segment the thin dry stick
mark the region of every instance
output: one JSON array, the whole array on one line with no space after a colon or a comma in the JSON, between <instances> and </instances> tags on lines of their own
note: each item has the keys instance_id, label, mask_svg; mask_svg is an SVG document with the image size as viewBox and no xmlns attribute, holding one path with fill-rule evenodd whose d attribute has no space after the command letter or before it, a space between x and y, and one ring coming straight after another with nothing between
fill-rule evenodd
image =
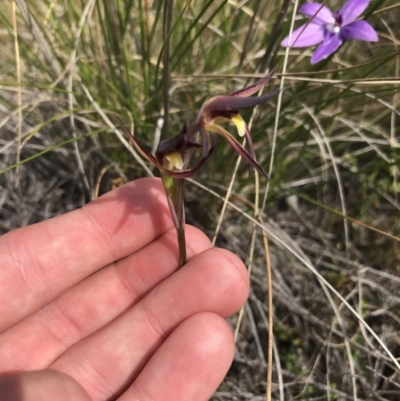
<instances>
[{"instance_id":1,"label":"thin dry stick","mask_svg":"<svg viewBox=\"0 0 400 401\"><path fill-rule=\"evenodd\" d=\"M398 132L398 129L396 121L396 115L392 110L391 117L390 142L391 148L394 149L399 148L399 144L396 138L396 132ZM392 169L393 178L394 198L397 203L398 199L398 190L397 192L398 184L398 178L400 175L400 170L398 164L397 166L394 160L393 161L394 165ZM400 98L399 92L400 91L396 90L393 96L393 108L395 108L397 103ZM395 75L397 78L400 74L400 62L398 58L396 58L395 67ZM384 24L390 33L392 38L397 51L396 41L395 40L396 36L390 27L387 23ZM395 86L398 87L398 82Z\"/></svg>"},{"instance_id":2,"label":"thin dry stick","mask_svg":"<svg viewBox=\"0 0 400 401\"><path fill-rule=\"evenodd\" d=\"M266 401L271 401L272 393L272 380L273 358L273 344L274 340L273 335L273 303L272 280L270 257L267 237L265 231L262 231L265 257L266 262L267 284L267 289L268 293L267 297L268 303L268 339L267 362L266 398ZM260 192L259 183L259 174L255 171L255 184L256 188L255 203L254 207L255 213L263 226L264 224L259 208L259 196ZM256 229L253 232L253 238L255 238ZM252 119L254 114L253 112Z\"/></svg>"},{"instance_id":3,"label":"thin dry stick","mask_svg":"<svg viewBox=\"0 0 400 401\"><path fill-rule=\"evenodd\" d=\"M172 25L173 15L173 10L174 4L173 0L165 0L164 7L163 32L163 40L166 41L164 52L163 85L164 116L164 124L162 130L165 138L169 137L169 121L170 99L170 94L169 90L170 82L170 44L171 40L170 33Z\"/></svg>"},{"instance_id":4,"label":"thin dry stick","mask_svg":"<svg viewBox=\"0 0 400 401\"><path fill-rule=\"evenodd\" d=\"M392 84L397 85L400 81L398 78L365 78L343 79L314 78L303 76L305 72L299 77L299 73L282 73L276 72L274 77L279 78L285 77L284 78L289 81L300 82L309 82L315 84L329 84L336 85L340 84L344 85L351 84L354 86L376 86L384 84ZM206 81L218 79L229 79L236 78L237 74L205 74L197 74L196 79L205 79ZM193 75L180 75L173 77L174 81L193 81ZM262 78L264 75L260 73L250 74L242 73L241 78ZM327 70L321 71L325 74L336 72L334 73L347 71L353 68L346 68L334 70ZM358 68L370 64L364 63L356 65ZM317 76L319 74L315 73L313 74ZM379 60L375 60L376 63ZM321 88L321 85L317 86Z\"/></svg>"},{"instance_id":5,"label":"thin dry stick","mask_svg":"<svg viewBox=\"0 0 400 401\"><path fill-rule=\"evenodd\" d=\"M273 352L273 307L272 284L272 276L271 267L270 256L269 252L268 239L264 230L263 229L262 234L265 252L266 264L267 279L268 295L268 344L267 367L267 372L266 395L266 401L271 401L272 391L272 374ZM259 219L260 223L264 226L264 222L261 214L259 214Z\"/></svg>"},{"instance_id":6,"label":"thin dry stick","mask_svg":"<svg viewBox=\"0 0 400 401\"><path fill-rule=\"evenodd\" d=\"M284 0L281 7L279 12L276 18L270 34L266 49L262 57L260 62L259 71L265 70L271 58L271 55L277 43L282 30L283 20L286 15L291 3L291 0ZM293 20L296 14L297 5L296 4L293 14ZM288 34L291 35L291 33Z\"/></svg>"},{"instance_id":7,"label":"thin dry stick","mask_svg":"<svg viewBox=\"0 0 400 401\"><path fill-rule=\"evenodd\" d=\"M266 401L271 401L272 369L272 354L273 332L273 327L272 282L271 269L269 255L268 241L266 237L266 233L263 229L263 239L265 250L267 275L268 281L268 301L269 309L268 313L269 325L268 336L269 340L268 349L268 363L267 378ZM268 174L271 176L273 167L277 134L278 132L280 108L283 94L284 78L282 77L280 84L280 91L278 95L278 99L275 122L272 144L270 165ZM297 10L298 4L298 0L295 0L293 15L291 22L289 34L289 41L292 34L294 26L294 20ZM262 223L262 213L265 207L267 197L269 189L269 182L267 182L260 214L259 215L260 220ZM282 73L285 74L289 53L289 48L287 48L285 54L283 69ZM268 48L265 55L265 60L267 60L269 56ZM288 2L283 7L288 7L289 3Z\"/></svg>"},{"instance_id":8,"label":"thin dry stick","mask_svg":"<svg viewBox=\"0 0 400 401\"><path fill-rule=\"evenodd\" d=\"M247 55L249 44L250 46L252 35L253 37L253 30L254 22L256 21L258 14L259 9L262 2L261 0L258 0L254 6L254 10L253 10L249 25L248 24L247 33L245 39L243 43L243 48L241 54L240 60L238 66L237 71L238 75L241 72L244 61Z\"/></svg>"},{"instance_id":9,"label":"thin dry stick","mask_svg":"<svg viewBox=\"0 0 400 401\"><path fill-rule=\"evenodd\" d=\"M269 288L268 293L268 297L269 309L268 318L270 322L270 326L268 332L269 341L268 356L267 385L266 394L266 401L271 401L272 364L272 351L273 329L272 292L270 260L269 261L268 243L266 240L266 233L263 229L263 235L264 247L266 247L267 269L268 284ZM278 97L275 120L274 128L271 151L271 156L268 174L270 178L271 176L273 168L277 136L278 134L280 111L282 101L284 82L284 77L282 77L280 84L280 92L278 93ZM298 0L295 0L293 15L290 26L289 37L289 42L293 32L295 16L297 12L298 4ZM269 190L269 182L268 180L265 190L261 210L259 215L259 219L262 219L262 214L264 210ZM289 46L286 50L283 65L282 74L285 74L289 55ZM268 58L268 54L266 52L266 58Z\"/></svg>"},{"instance_id":10,"label":"thin dry stick","mask_svg":"<svg viewBox=\"0 0 400 401\"><path fill-rule=\"evenodd\" d=\"M328 151L337 181L339 194L340 199L343 213L343 215L347 215L347 209L342 181L333 151L329 141L323 128L319 120L308 106L305 103L301 102L300 103L307 112L313 120L317 127ZM349 251L350 243L349 234L349 228L348 221L344 218L343 220L345 237L346 253L347 257Z\"/></svg>"},{"instance_id":11,"label":"thin dry stick","mask_svg":"<svg viewBox=\"0 0 400 401\"><path fill-rule=\"evenodd\" d=\"M17 23L16 12L16 4L14 0L12 3L12 15L14 35L15 58L16 66L16 71L18 87L17 95L18 117L18 124L16 128L17 134L17 152L16 165L17 163L16 172L16 179L15 184L17 187L19 182L18 177L21 145L22 129L22 101L21 78L21 69L19 48L18 35Z\"/></svg>"},{"instance_id":12,"label":"thin dry stick","mask_svg":"<svg viewBox=\"0 0 400 401\"><path fill-rule=\"evenodd\" d=\"M375 232L392 239L396 241L400 242L400 237L395 236L378 229L352 217L344 215L343 213L328 206L324 205L321 204L311 198L307 196L302 195L298 195L302 198L306 200L306 201L319 207L345 219L346 219L354 224L358 225L367 229Z\"/></svg>"},{"instance_id":13,"label":"thin dry stick","mask_svg":"<svg viewBox=\"0 0 400 401\"><path fill-rule=\"evenodd\" d=\"M36 22L32 16L24 0L15 0L15 3L17 3L23 17L36 41L39 46L40 50L44 57L51 73L53 77L58 81L60 80L63 74L60 65L54 56L51 47L41 32ZM77 143L75 140L73 146L74 146L79 170L82 177L82 181L87 198L90 199L90 187L85 174ZM72 78L73 60L71 54L71 65L70 78L67 86L70 87L69 94L69 104L71 110L72 108L71 102L73 102L74 98L72 94ZM70 117L73 136L76 137L74 126L73 114L71 113ZM64 82L60 82L61 87L66 88L66 83ZM85 18L81 18L81 22L84 21ZM77 35L76 42L80 37ZM74 56L75 49L73 53Z\"/></svg>"},{"instance_id":14,"label":"thin dry stick","mask_svg":"<svg viewBox=\"0 0 400 401\"><path fill-rule=\"evenodd\" d=\"M356 376L355 372L354 361L352 355L350 343L348 336L346 334L345 325L341 317L339 309L333 299L330 292L329 292L327 287L323 281L319 280L321 286L335 314L336 319L342 331L345 345L347 353L349 365L350 365L350 373L352 384L353 393L353 397L354 401L358 401L357 393ZM332 329L329 335L329 339L332 334ZM328 343L328 348L329 346L330 340Z\"/></svg>"},{"instance_id":15,"label":"thin dry stick","mask_svg":"<svg viewBox=\"0 0 400 401\"><path fill-rule=\"evenodd\" d=\"M256 230L253 230L251 241L249 257L248 265L247 269L249 277L250 277L252 269L252 265L254 252L256 235ZM258 214L259 206L259 175L255 170L255 186L256 184L255 199L254 210L256 215ZM236 343L242 320L244 315L245 307L243 306L240 310L234 334L234 339ZM230 195L231 191L237 172L241 159L241 157L238 157L233 176L232 177L229 188L226 195L225 199L228 200ZM215 245L216 236L217 236L227 205L224 200L223 207L215 234L213 240L213 245ZM250 121L249 125L252 123ZM243 141L244 146L245 141Z\"/></svg>"},{"instance_id":16,"label":"thin dry stick","mask_svg":"<svg viewBox=\"0 0 400 401\"><path fill-rule=\"evenodd\" d=\"M93 194L93 199L97 199L99 195L101 181L105 174L109 169L113 167L111 164L109 164L102 168L99 173L97 178L96 183L94 187Z\"/></svg>"},{"instance_id":17,"label":"thin dry stick","mask_svg":"<svg viewBox=\"0 0 400 401\"><path fill-rule=\"evenodd\" d=\"M53 10L56 2L58 1L56 0L52 0L51 4L49 6L45 15L45 17L42 24L43 28L47 28L46 27L49 21Z\"/></svg>"},{"instance_id":18,"label":"thin dry stick","mask_svg":"<svg viewBox=\"0 0 400 401\"><path fill-rule=\"evenodd\" d=\"M241 156L238 156L232 176L228 188L221 211L214 234L212 241L212 245L215 246L216 241L222 222L226 209L228 201L229 198L232 191L233 186L241 160ZM245 144L245 140L243 140L241 145L244 146Z\"/></svg>"},{"instance_id":19,"label":"thin dry stick","mask_svg":"<svg viewBox=\"0 0 400 401\"><path fill-rule=\"evenodd\" d=\"M279 122L281 105L282 104L283 90L285 78L286 70L288 62L289 52L290 47L287 47L285 53L281 79L279 90L275 117L273 137L271 149L271 156L268 174L269 177L271 177L274 163L275 152L276 146L276 141L278 133ZM289 35L289 40L290 42L294 27L295 17L297 13L298 5L299 0L295 0L294 4L293 15L290 26ZM265 207L268 194L269 190L269 180L266 186L261 211L263 211Z\"/></svg>"},{"instance_id":20,"label":"thin dry stick","mask_svg":"<svg viewBox=\"0 0 400 401\"><path fill-rule=\"evenodd\" d=\"M263 351L260 338L258 334L257 327L255 322L254 315L250 306L249 302L246 302L245 306L247 315L248 317L248 321L250 328L251 331L253 335L255 346L257 350L258 356L262 364L265 364L266 362Z\"/></svg>"}]
</instances>

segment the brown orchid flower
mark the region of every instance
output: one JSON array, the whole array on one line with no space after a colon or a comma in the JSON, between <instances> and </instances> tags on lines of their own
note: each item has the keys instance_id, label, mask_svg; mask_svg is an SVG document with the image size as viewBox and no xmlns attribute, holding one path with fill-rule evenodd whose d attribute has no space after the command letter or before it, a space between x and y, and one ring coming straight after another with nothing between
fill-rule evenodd
<instances>
[{"instance_id":1,"label":"brown orchid flower","mask_svg":"<svg viewBox=\"0 0 400 401\"><path fill-rule=\"evenodd\" d=\"M268 178L267 174L255 160L253 146L249 130L245 122L239 113L242 110L251 108L268 101L277 91L257 97L249 97L261 89L272 78L275 68L269 74L252 85L228 95L221 95L210 98L203 104L195 119L188 127L184 124L180 132L174 137L160 141L154 156L129 132L117 116L122 129L136 150L155 167L159 169L164 184L171 213L178 235L181 266L186 262L186 253L184 227L183 183L185 179L197 173L211 155L215 147L211 143L209 133L216 133L226 140L235 151L262 175ZM234 123L240 137L245 137L248 151L220 124L226 122ZM190 167L191 158L196 148L202 148L202 155L194 166Z\"/></svg>"}]
</instances>

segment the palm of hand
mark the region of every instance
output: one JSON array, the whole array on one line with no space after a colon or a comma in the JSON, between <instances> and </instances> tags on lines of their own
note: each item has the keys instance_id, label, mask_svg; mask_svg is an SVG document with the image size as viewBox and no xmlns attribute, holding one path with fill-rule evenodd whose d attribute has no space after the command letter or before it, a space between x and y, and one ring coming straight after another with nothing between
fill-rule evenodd
<instances>
[{"instance_id":1,"label":"palm of hand","mask_svg":"<svg viewBox=\"0 0 400 401\"><path fill-rule=\"evenodd\" d=\"M142 179L122 187L79 210L51 220L10 233L0 238L0 253L2 257L0 276L0 373L38 370L42 372L0 377L0 398L15 401L54 400L55 393L58 401L145 400L207 400L219 384L230 365L233 355L232 333L224 318L237 310L246 299L248 288L248 280L242 263L231 253L218 249L210 249L210 243L201 231L188 227L187 233L189 262L178 271L176 238L160 182L155 179Z\"/></svg>"}]
</instances>

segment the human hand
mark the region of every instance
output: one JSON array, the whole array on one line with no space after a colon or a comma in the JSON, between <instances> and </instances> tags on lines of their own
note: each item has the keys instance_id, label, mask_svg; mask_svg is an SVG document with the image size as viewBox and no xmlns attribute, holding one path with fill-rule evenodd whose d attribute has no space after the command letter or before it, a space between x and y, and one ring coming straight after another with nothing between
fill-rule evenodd
<instances>
[{"instance_id":1,"label":"human hand","mask_svg":"<svg viewBox=\"0 0 400 401\"><path fill-rule=\"evenodd\" d=\"M213 248L204 234L192 227L187 226L188 263L178 271L178 254L175 230L171 221L161 180L147 178L132 182L111 192L82 208L59 217L11 232L0 238L0 401L98 401L107 400L130 401L207 400L219 385L231 364L234 348L232 332L224 319L240 308L248 294L248 278L242 262L229 251Z\"/></svg>"}]
</instances>

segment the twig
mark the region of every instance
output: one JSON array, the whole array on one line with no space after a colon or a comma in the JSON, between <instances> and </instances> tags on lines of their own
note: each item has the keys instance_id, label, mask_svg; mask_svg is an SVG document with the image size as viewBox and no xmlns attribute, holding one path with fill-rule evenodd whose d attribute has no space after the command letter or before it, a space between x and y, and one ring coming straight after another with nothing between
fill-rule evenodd
<instances>
[{"instance_id":1,"label":"twig","mask_svg":"<svg viewBox=\"0 0 400 401\"><path fill-rule=\"evenodd\" d=\"M172 24L173 16L173 8L174 4L173 0L165 0L164 7L163 32L163 39L165 42L164 52L163 56L164 60L163 73L163 90L164 112L164 123L162 131L166 139L169 135L169 120L170 98L169 88L170 80L170 46L171 38L170 33Z\"/></svg>"},{"instance_id":2,"label":"twig","mask_svg":"<svg viewBox=\"0 0 400 401\"><path fill-rule=\"evenodd\" d=\"M267 366L267 372L266 395L266 401L271 401L272 385L272 375L273 353L273 345L274 341L273 334L273 307L272 284L272 279L271 264L269 250L268 239L264 230L263 229L262 234L265 252L266 265L268 294L268 343ZM260 223L264 226L264 222L261 214L259 214Z\"/></svg>"},{"instance_id":3,"label":"twig","mask_svg":"<svg viewBox=\"0 0 400 401\"><path fill-rule=\"evenodd\" d=\"M18 87L17 97L18 113L18 123L16 129L17 133L17 152L16 163L17 165L15 178L15 186L17 187L19 183L19 167L21 146L22 128L22 101L21 78L21 69L19 48L18 35L18 31L16 13L16 4L13 0L12 5L12 15L14 35L15 58L16 66L16 71Z\"/></svg>"},{"instance_id":4,"label":"twig","mask_svg":"<svg viewBox=\"0 0 400 401\"><path fill-rule=\"evenodd\" d=\"M264 354L262 348L260 339L258 333L252 310L250 306L249 302L246 302L245 306L251 329L255 342L259 359L261 360L264 365L266 363Z\"/></svg>"}]
</instances>

